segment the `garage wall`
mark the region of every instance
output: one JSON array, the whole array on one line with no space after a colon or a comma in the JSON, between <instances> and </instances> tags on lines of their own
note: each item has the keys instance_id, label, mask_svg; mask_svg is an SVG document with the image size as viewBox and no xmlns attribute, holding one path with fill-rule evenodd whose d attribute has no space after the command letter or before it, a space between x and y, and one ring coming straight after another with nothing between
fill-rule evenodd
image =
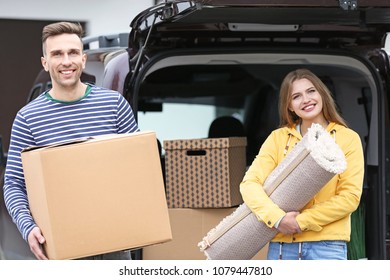
<instances>
[{"instance_id":1,"label":"garage wall","mask_svg":"<svg viewBox=\"0 0 390 280\"><path fill-rule=\"evenodd\" d=\"M18 0L14 1L0 0L0 18L23 19L27 19L55 21L59 19L83 21L87 22L87 35L98 35L120 31L128 31L129 25L132 19L141 11L152 5L156 1L152 0L86 0L70 0L64 1L42 0Z\"/></svg>"}]
</instances>

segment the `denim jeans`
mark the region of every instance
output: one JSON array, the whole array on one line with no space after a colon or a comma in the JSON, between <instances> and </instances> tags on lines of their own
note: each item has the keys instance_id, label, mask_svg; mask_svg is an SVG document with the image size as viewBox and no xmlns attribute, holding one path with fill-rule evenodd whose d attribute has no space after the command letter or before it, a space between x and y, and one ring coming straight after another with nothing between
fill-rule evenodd
<instances>
[{"instance_id":1,"label":"denim jeans","mask_svg":"<svg viewBox=\"0 0 390 280\"><path fill-rule=\"evenodd\" d=\"M267 260L276 260L280 259L287 260L300 260L298 259L307 260L347 260L347 245L345 241L324 240L324 241L287 243L271 242L269 245Z\"/></svg>"},{"instance_id":2,"label":"denim jeans","mask_svg":"<svg viewBox=\"0 0 390 280\"><path fill-rule=\"evenodd\" d=\"M129 250L125 250L127 251L120 251L92 256L80 258L77 260L131 260L131 251Z\"/></svg>"}]
</instances>

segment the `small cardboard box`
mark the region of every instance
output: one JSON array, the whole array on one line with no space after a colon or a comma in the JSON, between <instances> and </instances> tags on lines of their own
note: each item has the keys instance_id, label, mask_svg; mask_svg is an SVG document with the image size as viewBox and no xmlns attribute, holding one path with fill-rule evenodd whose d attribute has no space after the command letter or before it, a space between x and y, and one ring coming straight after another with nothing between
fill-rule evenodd
<instances>
[{"instance_id":1,"label":"small cardboard box","mask_svg":"<svg viewBox=\"0 0 390 280\"><path fill-rule=\"evenodd\" d=\"M22 160L31 212L46 239L44 247L49 259L72 259L127 249L137 248L171 240L172 236L157 143L155 132L136 132L138 133L106 135L59 145L28 149L22 152Z\"/></svg>"},{"instance_id":2,"label":"small cardboard box","mask_svg":"<svg viewBox=\"0 0 390 280\"><path fill-rule=\"evenodd\" d=\"M143 248L143 260L205 260L206 258L205 254L201 252L197 244L199 243L208 232L220 223L222 219L231 214L237 207L233 207L231 208L215 208L205 209L173 208L169 209L169 214L172 228L173 240L163 244L154 245ZM253 258L253 260L265 260L268 250L268 246L266 246L257 254Z\"/></svg>"},{"instance_id":3,"label":"small cardboard box","mask_svg":"<svg viewBox=\"0 0 390 280\"><path fill-rule=\"evenodd\" d=\"M169 208L216 208L237 206L243 202L239 190L239 186L245 173L246 167L246 137L231 137L229 138L213 138L182 140L170 140L164 141L165 157L165 168L167 200Z\"/></svg>"}]
</instances>

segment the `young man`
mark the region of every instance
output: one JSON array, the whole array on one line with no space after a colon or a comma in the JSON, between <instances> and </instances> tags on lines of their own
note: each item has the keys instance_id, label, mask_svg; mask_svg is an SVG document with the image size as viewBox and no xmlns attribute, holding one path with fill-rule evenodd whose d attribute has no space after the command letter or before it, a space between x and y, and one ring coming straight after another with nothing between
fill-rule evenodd
<instances>
[{"instance_id":1,"label":"young man","mask_svg":"<svg viewBox=\"0 0 390 280\"><path fill-rule=\"evenodd\" d=\"M82 38L83 34L82 27L78 24L66 22L60 22L45 26L42 33L43 56L41 61L45 71L49 72L53 87L39 96L20 110L17 114L12 127L10 144L5 175L4 192L5 203L10 215L24 238L29 244L31 250L37 259L47 259L42 249L42 244L46 241L40 230L35 223L30 213L21 160L21 151L28 146L37 145L45 145L57 142L85 137L114 133L129 133L139 131L132 109L127 101L117 92L91 85L82 83L80 77L85 66L87 57L83 52ZM130 252L126 251L90 257L94 259L131 259Z\"/></svg>"}]
</instances>

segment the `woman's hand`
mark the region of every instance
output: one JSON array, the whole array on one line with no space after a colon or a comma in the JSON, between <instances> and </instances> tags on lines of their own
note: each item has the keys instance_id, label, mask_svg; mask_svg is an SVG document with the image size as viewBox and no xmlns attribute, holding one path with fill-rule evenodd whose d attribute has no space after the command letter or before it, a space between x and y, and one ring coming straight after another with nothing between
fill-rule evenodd
<instances>
[{"instance_id":1,"label":"woman's hand","mask_svg":"<svg viewBox=\"0 0 390 280\"><path fill-rule=\"evenodd\" d=\"M301 233L301 230L296 220L296 217L301 213L293 211L295 212L287 212L285 216L281 220L277 229L281 232L286 235L292 235L297 233Z\"/></svg>"}]
</instances>

